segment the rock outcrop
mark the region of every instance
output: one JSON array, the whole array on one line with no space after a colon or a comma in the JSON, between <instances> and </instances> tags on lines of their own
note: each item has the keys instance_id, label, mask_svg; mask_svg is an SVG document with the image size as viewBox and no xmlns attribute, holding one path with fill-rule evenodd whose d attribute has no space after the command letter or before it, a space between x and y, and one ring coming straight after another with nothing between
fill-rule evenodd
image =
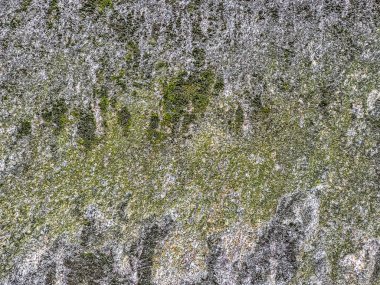
<instances>
[{"instance_id":1,"label":"rock outcrop","mask_svg":"<svg viewBox=\"0 0 380 285\"><path fill-rule=\"evenodd\" d=\"M380 4L378 0L260 0L254 1L232 0L135 0L0 0L0 285L41 284L136 284L285 285L380 284L380 187L380 127Z\"/></svg>"}]
</instances>

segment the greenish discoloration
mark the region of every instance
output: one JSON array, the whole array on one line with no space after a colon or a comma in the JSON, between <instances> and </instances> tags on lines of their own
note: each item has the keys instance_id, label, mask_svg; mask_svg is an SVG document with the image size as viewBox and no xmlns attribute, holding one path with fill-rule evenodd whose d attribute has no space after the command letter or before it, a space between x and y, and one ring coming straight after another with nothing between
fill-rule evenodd
<instances>
[{"instance_id":1,"label":"greenish discoloration","mask_svg":"<svg viewBox=\"0 0 380 285\"><path fill-rule=\"evenodd\" d=\"M86 109L88 110L81 110L79 114L78 129L78 134L81 140L82 145L87 149L88 149L95 143L96 139L96 124L94 115L91 109Z\"/></svg>"},{"instance_id":2,"label":"greenish discoloration","mask_svg":"<svg viewBox=\"0 0 380 285\"><path fill-rule=\"evenodd\" d=\"M100 99L99 105L101 110L103 114L106 114L109 106L110 105L108 96L106 95L102 95Z\"/></svg>"},{"instance_id":3,"label":"greenish discoloration","mask_svg":"<svg viewBox=\"0 0 380 285\"><path fill-rule=\"evenodd\" d=\"M102 279L105 275L110 273L112 269L112 257L101 252L83 252L77 255L71 256L64 261L66 266L71 270L70 274L68 276L67 285L85 284L93 284Z\"/></svg>"},{"instance_id":4,"label":"greenish discoloration","mask_svg":"<svg viewBox=\"0 0 380 285\"><path fill-rule=\"evenodd\" d=\"M215 76L213 72L209 70L196 74L189 75L185 73L181 73L174 77L162 83L162 87L163 97L161 101L162 111L162 119L160 123L161 128L164 132L166 129L170 130L170 134L174 136L180 132L187 132L188 126L203 116L212 97L215 80Z\"/></svg>"},{"instance_id":5,"label":"greenish discoloration","mask_svg":"<svg viewBox=\"0 0 380 285\"><path fill-rule=\"evenodd\" d=\"M307 281L311 279L309 278L316 274L315 262L313 259L313 252L309 252L301 251L299 258L303 261L299 264L299 267L296 274L292 280L290 281L289 285L295 285L299 284L300 280L302 282L301 284L307 283Z\"/></svg>"},{"instance_id":6,"label":"greenish discoloration","mask_svg":"<svg viewBox=\"0 0 380 285\"><path fill-rule=\"evenodd\" d=\"M13 29L17 29L20 26L21 22L21 17L17 15L11 20L10 24L9 22L11 28ZM4 42L3 45L6 45Z\"/></svg>"},{"instance_id":7,"label":"greenish discoloration","mask_svg":"<svg viewBox=\"0 0 380 285\"><path fill-rule=\"evenodd\" d=\"M20 11L25 12L27 11L30 6L32 2L32 0L23 0L21 4Z\"/></svg>"},{"instance_id":8,"label":"greenish discoloration","mask_svg":"<svg viewBox=\"0 0 380 285\"><path fill-rule=\"evenodd\" d=\"M108 8L112 8L113 5L112 0L86 0L83 5L81 9L83 12L88 13L93 13L97 11L97 12L102 13Z\"/></svg>"},{"instance_id":9,"label":"greenish discoloration","mask_svg":"<svg viewBox=\"0 0 380 285\"><path fill-rule=\"evenodd\" d=\"M167 69L168 67L168 63L164 61L158 61L155 65L155 69L158 70Z\"/></svg>"},{"instance_id":10,"label":"greenish discoloration","mask_svg":"<svg viewBox=\"0 0 380 285\"><path fill-rule=\"evenodd\" d=\"M124 135L127 135L130 127L131 125L132 116L130 112L126 106L122 106L117 112L117 119L118 123L122 129Z\"/></svg>"},{"instance_id":11,"label":"greenish discoloration","mask_svg":"<svg viewBox=\"0 0 380 285\"><path fill-rule=\"evenodd\" d=\"M100 280L113 266L94 248L115 252L136 237L134 232L147 217L172 213L178 226L172 235L173 247L163 252L171 264L161 263L157 277L162 275L162 264L173 272L189 261L196 261L192 252L204 259L207 254L200 249L206 238L228 229L227 234L245 227L254 232L273 217L279 198L290 192L309 192L319 212L315 217L316 231L297 257L290 253L295 265L299 264L293 284L308 284L331 272L331 283L344 283L338 273L347 254L361 254L358 242L380 237L378 186L378 143L379 117L377 111L368 107L368 94L379 89L376 55L379 32L374 30L377 19L371 3L352 1L351 5L328 3L317 14L307 2L279 9L268 3L248 4L237 0L232 6L225 1L185 1L180 4L175 1L123 1L89 0L74 4L83 7L78 11L58 0L40 1L21 0L8 2L9 12L5 13L3 50L7 65L1 84L7 97L2 96L0 136L0 233L0 276L8 273L14 260L23 268L37 268L45 263L38 258L56 237L64 234L75 243L79 233L82 242L67 266L77 278L68 277L68 283L112 283ZM104 228L97 237L84 237L98 224L85 218L90 205L99 210L96 217ZM23 260L22 253L31 251L36 267ZM43 32L43 19L28 21L37 13L45 18L49 35ZM255 242L246 241L243 234L239 241L251 250ZM277 240L285 248L289 242L281 235ZM297 224L284 223L284 227L297 231ZM274 267L282 265L281 256L276 255ZM174 247L186 253L176 259ZM117 236L118 241L108 240L102 234ZM233 241L226 252L235 256ZM148 261L152 258L154 246L150 245ZM168 283L169 276L165 281L149 279L154 283ZM54 283L55 273L44 281ZM44 245L35 251L36 240ZM151 275L149 262L144 275ZM323 32L315 23L324 22ZM319 270L324 262L329 263L326 269ZM203 71L210 66L219 70ZM295 18L300 28L293 28ZM186 68L186 73L172 73ZM352 58L359 58L365 62L355 62Z\"/></svg>"},{"instance_id":12,"label":"greenish discoloration","mask_svg":"<svg viewBox=\"0 0 380 285\"><path fill-rule=\"evenodd\" d=\"M224 82L223 78L222 78L219 76L217 76L216 79L214 86L214 95L216 96L220 94L224 89Z\"/></svg>"},{"instance_id":13,"label":"greenish discoloration","mask_svg":"<svg viewBox=\"0 0 380 285\"><path fill-rule=\"evenodd\" d=\"M154 143L158 143L162 141L164 137L165 137L163 133L158 130L159 128L160 119L158 114L157 113L153 113L150 117L148 130L147 131L147 135L150 142Z\"/></svg>"},{"instance_id":14,"label":"greenish discoloration","mask_svg":"<svg viewBox=\"0 0 380 285\"><path fill-rule=\"evenodd\" d=\"M120 86L120 88L124 91L125 91L127 87L125 79L126 73L127 72L123 69L122 69L116 74L111 76L111 80L115 82L116 85Z\"/></svg>"},{"instance_id":15,"label":"greenish discoloration","mask_svg":"<svg viewBox=\"0 0 380 285\"><path fill-rule=\"evenodd\" d=\"M25 231L15 235L10 252L17 252L45 225L49 226L51 236L75 232L87 222L83 219L83 210L90 204L96 204L104 215L111 219L119 205L116 201L122 201L127 193L131 193L131 198L125 210L128 221L124 232L127 237L137 224L152 215L160 216L170 209L178 210L178 220L186 230L193 231L205 238L211 234L225 229L237 221L244 221L256 226L270 218L274 212L279 198L295 189L307 191L324 183L328 188L321 193L320 227L328 227L329 223L353 220L358 227L366 230L366 220L375 220L378 213L373 189L362 187L372 179L368 171L371 167L371 159L366 152L372 142L370 137L363 134L361 147L354 148L355 152L347 151L348 130L354 126L357 120L352 114L351 98L348 89L343 96L322 96L318 90L320 83L304 79L301 90L293 97L254 97L252 117L245 117L242 106L231 99L229 113L215 106L226 104L227 99L214 96L223 90L223 81L210 71L193 74L182 73L164 79L144 90L141 86L132 96L132 103L126 108L115 99L113 107L109 108L108 94L100 88L95 95L102 113L107 114L107 133L98 145L87 152L72 146L65 149L59 161L45 160L28 170L31 179L23 181L11 177L6 183L13 186L12 190L0 199L0 206L6 219L25 226ZM77 123L80 142L89 149L97 141L95 133L96 125L92 110L78 110L73 124ZM231 136L225 124L212 119L227 113L239 130L244 119L252 126L252 134L244 137L240 135ZM152 142L163 142L171 136L186 132L189 124L198 124L198 128L193 134L190 148L174 141L152 149ZM62 104L53 103L42 116L46 122L59 126L65 109ZM346 241L333 238L329 257L335 265L342 256L340 252L348 253ZM357 206L364 202L370 205L368 213L362 214ZM17 232L14 223L5 224L4 231ZM59 137L65 142L69 140L67 135L68 124ZM121 72L109 84L128 77ZM157 89L162 94L161 102L157 103L157 94L150 91ZM125 126L128 131L128 139L119 135ZM202 124L205 114L212 124L206 126ZM30 227L30 214L36 222ZM311 269L305 265L305 277ZM11 201L21 201L15 207ZM48 174L54 172L54 180ZM62 167L62 161L68 162ZM34 206L32 214L31 200Z\"/></svg>"},{"instance_id":16,"label":"greenish discoloration","mask_svg":"<svg viewBox=\"0 0 380 285\"><path fill-rule=\"evenodd\" d=\"M160 34L160 28L161 28L160 24L156 23L153 23L151 30L151 37L149 41L149 45L150 44L153 46L155 46L157 42L158 38Z\"/></svg>"},{"instance_id":17,"label":"greenish discoloration","mask_svg":"<svg viewBox=\"0 0 380 285\"><path fill-rule=\"evenodd\" d=\"M192 2L191 0L188 6L188 10L191 12L194 12L199 9L201 4L202 4L202 1L200 0L193 0Z\"/></svg>"},{"instance_id":18,"label":"greenish discoloration","mask_svg":"<svg viewBox=\"0 0 380 285\"><path fill-rule=\"evenodd\" d=\"M32 128L31 122L27 120L23 120L19 125L18 129L17 130L17 136L20 138L27 136L31 134Z\"/></svg>"},{"instance_id":19,"label":"greenish discoloration","mask_svg":"<svg viewBox=\"0 0 380 285\"><path fill-rule=\"evenodd\" d=\"M192 29L192 34L195 40L203 41L201 40L205 38L205 36L201 28L200 21L202 20L198 19L197 20L193 22Z\"/></svg>"},{"instance_id":20,"label":"greenish discoloration","mask_svg":"<svg viewBox=\"0 0 380 285\"><path fill-rule=\"evenodd\" d=\"M200 68L205 64L205 58L206 58L204 49L196 47L196 48L193 49L192 54L193 57L195 61L194 63L195 67Z\"/></svg>"},{"instance_id":21,"label":"greenish discoloration","mask_svg":"<svg viewBox=\"0 0 380 285\"><path fill-rule=\"evenodd\" d=\"M268 120L257 121L255 129L261 134L248 141L237 140L234 144L221 143L226 134L204 130L194 136L193 140L194 150L187 150L175 145L170 150L170 161L167 153L148 152L140 137L145 124L150 130L157 130L159 126L159 114L153 113L146 118L142 116L132 121L128 140L118 138L115 134L117 131L111 119L109 132L103 141L102 146L86 154L85 165L79 153L75 149L64 158L69 162L64 170L58 173L53 181L46 180L38 195L44 195L45 190L59 187L53 192L49 206L54 210L45 218L61 232L76 228L82 219L75 220L65 219L64 226L58 222L65 211L74 212L75 208L82 208L91 203L96 203L106 215L112 215L112 206L128 192L132 193L131 200L127 209L130 227L152 214L160 215L172 207L181 209L179 218L186 228L199 232L205 237L213 232L222 230L235 222L241 216L254 225L266 220L273 214L279 198L299 185L308 189L319 182L318 170L329 164L335 171L342 172L341 166L330 163L338 158L327 159L325 150L314 149L304 140L309 130L301 128L295 118L305 114L314 119L313 108L307 109L300 105L285 101L271 102L278 112L270 112ZM164 186L165 174L159 167L169 163L172 175L176 177L176 184L172 187ZM293 163L304 153L309 153L310 165L293 173ZM339 184L339 175L332 171L331 177L332 183ZM131 106L130 113L143 113L140 106ZM49 166L33 170L39 173L49 173ZM358 162L353 162L352 169L358 168ZM239 207L244 207L244 214L239 214ZM276 171L275 164L281 165L282 169ZM167 193L163 198L156 195L163 192ZM330 152L336 147L332 145L326 151ZM139 181L135 168L144 182ZM104 186L103 179L108 181L108 186ZM109 163L104 165L105 157ZM330 129L329 134L336 132ZM75 200L71 200L75 192ZM136 157L135 153L143 154ZM113 192L108 189L118 189Z\"/></svg>"},{"instance_id":22,"label":"greenish discoloration","mask_svg":"<svg viewBox=\"0 0 380 285\"><path fill-rule=\"evenodd\" d=\"M101 88L96 88L94 91L94 95L97 100L98 100L98 104L101 112L102 119L102 123L103 127L107 128L108 125L107 122L111 113L110 111L110 107L114 108L116 104L116 99L114 98L109 98L108 89L104 86L99 87Z\"/></svg>"},{"instance_id":23,"label":"greenish discoloration","mask_svg":"<svg viewBox=\"0 0 380 285\"><path fill-rule=\"evenodd\" d=\"M58 133L63 129L65 124L67 120L68 107L64 99L59 99L51 103L43 108L41 115L44 121L48 123L52 123L54 127L56 132Z\"/></svg>"},{"instance_id":24,"label":"greenish discoloration","mask_svg":"<svg viewBox=\"0 0 380 285\"><path fill-rule=\"evenodd\" d=\"M138 65L138 60L140 56L140 50L137 43L133 41L129 41L131 42L128 42L126 52L125 59L126 63L130 65L132 67L137 67Z\"/></svg>"},{"instance_id":25,"label":"greenish discoloration","mask_svg":"<svg viewBox=\"0 0 380 285\"><path fill-rule=\"evenodd\" d=\"M340 271L340 262L346 255L354 253L360 249L354 241L353 238L349 232L345 232L341 227L334 234L333 240L335 244L330 244L328 252L328 256L330 261L331 267L331 278L335 283L338 279Z\"/></svg>"},{"instance_id":26,"label":"greenish discoloration","mask_svg":"<svg viewBox=\"0 0 380 285\"><path fill-rule=\"evenodd\" d=\"M113 5L112 0L98 0L98 6L99 12L103 12L106 8L111 8Z\"/></svg>"},{"instance_id":27,"label":"greenish discoloration","mask_svg":"<svg viewBox=\"0 0 380 285\"><path fill-rule=\"evenodd\" d=\"M230 123L233 125L231 126L234 131L238 134L242 134L241 133L244 121L244 111L240 104L239 103L235 111L234 117L234 121Z\"/></svg>"},{"instance_id":28,"label":"greenish discoloration","mask_svg":"<svg viewBox=\"0 0 380 285\"><path fill-rule=\"evenodd\" d=\"M103 115L106 115L108 111L108 109L110 105L110 101L107 90L105 86L101 86L100 88L94 90L94 93L95 97L99 99L99 107Z\"/></svg>"},{"instance_id":29,"label":"greenish discoloration","mask_svg":"<svg viewBox=\"0 0 380 285\"><path fill-rule=\"evenodd\" d=\"M83 4L81 11L85 13L93 13L97 12L101 14L108 8L112 8L112 0L86 0Z\"/></svg>"},{"instance_id":30,"label":"greenish discoloration","mask_svg":"<svg viewBox=\"0 0 380 285\"><path fill-rule=\"evenodd\" d=\"M59 18L60 14L58 3L58 0L51 0L47 13L47 26L49 29L53 28L54 24L56 23Z\"/></svg>"}]
</instances>

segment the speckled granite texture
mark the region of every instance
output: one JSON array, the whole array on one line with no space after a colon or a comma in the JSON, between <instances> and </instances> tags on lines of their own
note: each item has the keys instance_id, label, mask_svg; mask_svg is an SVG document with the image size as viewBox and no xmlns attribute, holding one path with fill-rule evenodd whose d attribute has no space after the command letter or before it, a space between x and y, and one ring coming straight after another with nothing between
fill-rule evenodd
<instances>
[{"instance_id":1,"label":"speckled granite texture","mask_svg":"<svg viewBox=\"0 0 380 285\"><path fill-rule=\"evenodd\" d=\"M380 0L156 0L0 0L0 285L7 285L235 285L380 285L380 158L379 150L380 110Z\"/></svg>"}]
</instances>

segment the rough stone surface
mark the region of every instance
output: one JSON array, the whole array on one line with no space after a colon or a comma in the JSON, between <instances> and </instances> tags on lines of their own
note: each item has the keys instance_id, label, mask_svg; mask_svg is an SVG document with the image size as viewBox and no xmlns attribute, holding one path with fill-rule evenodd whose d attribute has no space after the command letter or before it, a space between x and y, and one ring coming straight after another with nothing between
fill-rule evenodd
<instances>
[{"instance_id":1,"label":"rough stone surface","mask_svg":"<svg viewBox=\"0 0 380 285\"><path fill-rule=\"evenodd\" d=\"M0 285L55 284L63 285L86 284L183 284L325 285L380 284L380 84L380 4L378 0L261 0L253 1L231 0L135 0L0 0Z\"/></svg>"}]
</instances>

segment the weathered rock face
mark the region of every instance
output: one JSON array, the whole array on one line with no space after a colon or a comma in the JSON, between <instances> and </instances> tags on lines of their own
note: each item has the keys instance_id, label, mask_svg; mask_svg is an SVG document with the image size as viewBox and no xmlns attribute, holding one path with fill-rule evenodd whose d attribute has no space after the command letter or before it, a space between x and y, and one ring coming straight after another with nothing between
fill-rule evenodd
<instances>
[{"instance_id":1,"label":"weathered rock face","mask_svg":"<svg viewBox=\"0 0 380 285\"><path fill-rule=\"evenodd\" d=\"M257 233L257 237L244 252L240 251L238 255L231 260L226 253L236 238L242 238L237 234L227 237L210 238L208 242L210 251L208 259L208 277L207 279L209 284L288 284L296 272L299 266L297 258L305 243L317 230L319 213L319 207L317 198L312 195L308 195L304 193L295 193L281 199L274 217L270 222ZM229 240L221 243L223 238Z\"/></svg>"},{"instance_id":2,"label":"weathered rock face","mask_svg":"<svg viewBox=\"0 0 380 285\"><path fill-rule=\"evenodd\" d=\"M136 240L129 244L123 244L116 240L105 238L104 230L106 222L101 220L100 213L95 214L96 210L92 206L89 210L88 224L84 226L77 241L73 244L62 238L58 239L45 251L22 258L18 265L5 284L152 284L166 281L166 279L153 281L153 257L168 234L176 226L171 217L166 217L161 221L146 221L143 226ZM299 265L297 257L304 244L316 230L318 225L318 201L314 196L303 193L296 193L282 198L274 217L268 224L256 234L259 238L248 243L245 249L234 248L233 257L228 254L229 248L239 236L234 232L211 237L207 241L209 251L206 260L207 267L204 275L189 284L287 284L295 274ZM191 280L192 276L183 275L181 280L170 280L174 283L189 283L184 280ZM370 265L372 272L377 264L376 260L372 260ZM165 266L162 270L165 277L165 270Z\"/></svg>"},{"instance_id":3,"label":"weathered rock face","mask_svg":"<svg viewBox=\"0 0 380 285\"><path fill-rule=\"evenodd\" d=\"M92 207L89 211L94 213L88 219L88 224L84 226L77 240L69 242L65 236L54 241L52 245L45 250L36 251L20 259L12 274L5 280L4 284L157 284L163 283L168 284L290 284L300 266L300 252L304 251L313 236L317 234L319 217L319 202L315 195L298 192L281 198L274 216L269 223L254 232L241 231L241 226L228 232L218 234L208 238L207 245L209 250L205 260L206 267L204 273L197 276L185 274L176 280L166 279L170 269L164 265L161 269L161 279L154 278L153 271L154 254L162 250L163 241L175 227L175 222L168 216L159 221L145 221L137 238L131 243L123 243L111 236L105 237L105 230L107 222L101 219L101 213L95 216L96 209ZM379 280L379 241L372 239L365 242L359 251L345 256L339 263L339 284L376 284ZM331 284L331 280L327 277L325 254L319 250L316 254L315 272L319 275L317 281L309 280L308 284ZM320 241L315 241L320 246Z\"/></svg>"},{"instance_id":4,"label":"weathered rock face","mask_svg":"<svg viewBox=\"0 0 380 285\"><path fill-rule=\"evenodd\" d=\"M0 284L189 284L255 284L259 285L312 284L380 284L380 193L379 184L380 85L380 4L378 0L318 1L267 0L253 1L188 0L184 1L62 0L0 0Z\"/></svg>"},{"instance_id":5,"label":"weathered rock face","mask_svg":"<svg viewBox=\"0 0 380 285\"><path fill-rule=\"evenodd\" d=\"M54 241L52 245L44 250L22 257L14 271L3 284L151 284L153 255L158 244L164 239L171 227L173 221L166 216L161 222L146 221L137 239L131 244L125 244L112 237L110 233L104 231L104 227L107 227L101 219L90 219L84 227L76 240L70 241L65 237L61 237Z\"/></svg>"},{"instance_id":6,"label":"weathered rock face","mask_svg":"<svg viewBox=\"0 0 380 285\"><path fill-rule=\"evenodd\" d=\"M312 235L318 225L318 203L312 198L304 199L305 194L301 193L297 193L291 197L286 197L281 200L275 217L260 236L255 250L248 258L247 264L248 280L244 283L257 284L266 284L270 283L281 284L287 284L295 274L299 266L297 258L304 242Z\"/></svg>"},{"instance_id":7,"label":"weathered rock face","mask_svg":"<svg viewBox=\"0 0 380 285\"><path fill-rule=\"evenodd\" d=\"M341 262L341 273L343 277L340 283L345 284L345 283L356 284L377 284L379 281L379 273L380 275L379 266L380 257L379 246L379 240L367 240L362 247L362 249L355 253L346 255Z\"/></svg>"}]
</instances>

